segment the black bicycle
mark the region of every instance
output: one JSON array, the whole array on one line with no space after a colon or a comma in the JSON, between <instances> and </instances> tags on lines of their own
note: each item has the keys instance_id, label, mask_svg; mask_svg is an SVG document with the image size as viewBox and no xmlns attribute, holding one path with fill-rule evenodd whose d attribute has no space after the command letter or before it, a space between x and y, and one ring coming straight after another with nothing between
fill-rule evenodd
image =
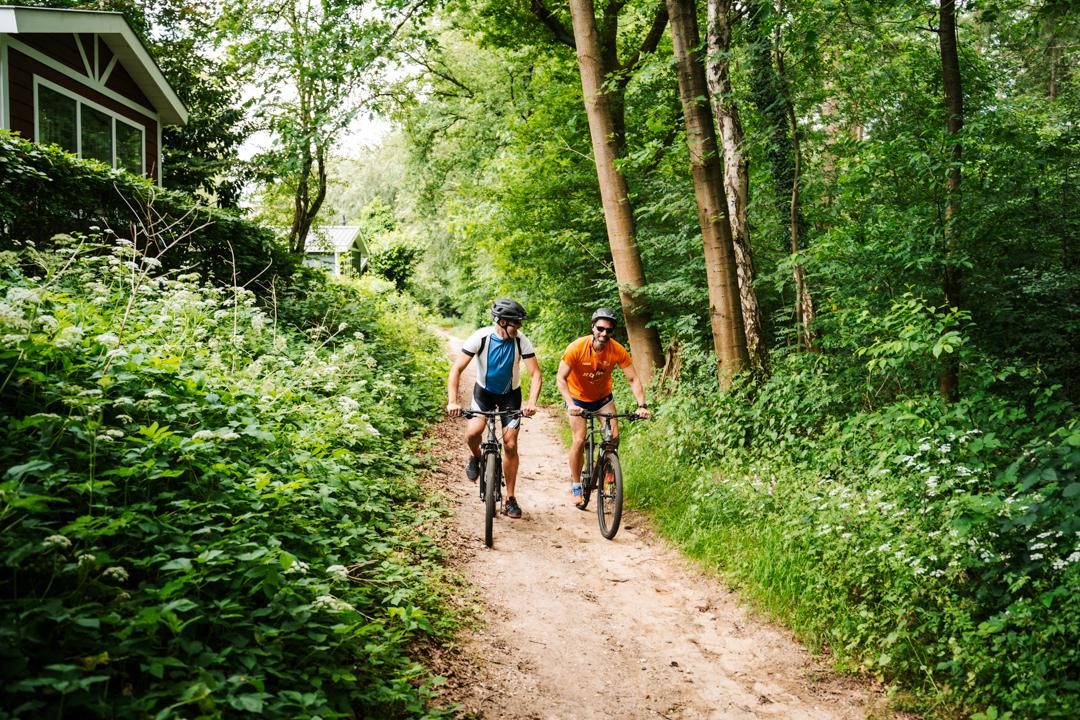
<instances>
[{"instance_id":1,"label":"black bicycle","mask_svg":"<svg viewBox=\"0 0 1080 720\"><path fill-rule=\"evenodd\" d=\"M598 499L596 506L597 518L602 535L607 539L613 539L620 526L623 504L623 477L617 450L617 444L613 438L612 420L618 418L633 420L641 419L634 413L617 414L585 411L581 416L587 419L588 427L586 436L585 455L581 478L582 494L579 506L583 509L587 508L592 492L596 490ZM603 421L601 427L597 427L597 418Z\"/></svg>"},{"instance_id":2,"label":"black bicycle","mask_svg":"<svg viewBox=\"0 0 1080 720\"><path fill-rule=\"evenodd\" d=\"M501 456L501 446L496 429L496 418L503 417L503 423L523 416L520 411L484 411L467 409L462 411L462 417L467 418L481 416L486 418L486 436L481 445L479 493L481 499L485 504L484 542L487 547L493 547L493 523L496 511L502 512L503 506L502 488L503 484L503 474Z\"/></svg>"}]
</instances>

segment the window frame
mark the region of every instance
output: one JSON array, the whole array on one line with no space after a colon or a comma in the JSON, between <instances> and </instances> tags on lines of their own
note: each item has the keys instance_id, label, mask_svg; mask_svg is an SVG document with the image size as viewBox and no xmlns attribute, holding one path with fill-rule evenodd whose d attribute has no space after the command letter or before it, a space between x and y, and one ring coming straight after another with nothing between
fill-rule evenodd
<instances>
[{"instance_id":1,"label":"window frame","mask_svg":"<svg viewBox=\"0 0 1080 720\"><path fill-rule=\"evenodd\" d=\"M139 132L140 141L139 166L137 173L145 176L146 168L146 127L108 108L87 98L72 90L38 75L34 75L33 96L34 128L34 142L41 143L40 105L39 90L42 87L74 100L76 104L76 155L83 159L82 109L84 105L110 118L110 133L111 167L135 172L131 169L117 167L117 142L116 123L121 122Z\"/></svg>"}]
</instances>

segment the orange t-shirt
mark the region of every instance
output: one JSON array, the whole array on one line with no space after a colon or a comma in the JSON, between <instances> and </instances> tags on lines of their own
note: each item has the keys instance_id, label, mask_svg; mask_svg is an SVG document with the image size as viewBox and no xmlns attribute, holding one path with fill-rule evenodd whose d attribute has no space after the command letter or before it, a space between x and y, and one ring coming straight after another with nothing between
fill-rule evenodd
<instances>
[{"instance_id":1,"label":"orange t-shirt","mask_svg":"<svg viewBox=\"0 0 1080 720\"><path fill-rule=\"evenodd\" d=\"M600 353L595 352L592 346L593 337L589 335L580 338L571 343L564 352L561 359L569 366L570 370L567 380L572 397L585 402L593 402L603 399L612 392L612 371L616 365L624 369L632 363L631 357L624 347L612 338Z\"/></svg>"}]
</instances>

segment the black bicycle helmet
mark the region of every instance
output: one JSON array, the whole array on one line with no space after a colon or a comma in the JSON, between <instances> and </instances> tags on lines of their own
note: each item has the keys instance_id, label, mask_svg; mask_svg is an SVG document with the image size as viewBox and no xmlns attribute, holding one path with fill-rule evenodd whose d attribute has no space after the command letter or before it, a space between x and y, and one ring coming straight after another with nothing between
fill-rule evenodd
<instances>
[{"instance_id":1,"label":"black bicycle helmet","mask_svg":"<svg viewBox=\"0 0 1080 720\"><path fill-rule=\"evenodd\" d=\"M594 312L591 319L591 324L595 325L596 321L600 319L605 319L609 320L616 325L618 324L618 320L613 311L607 308L601 307Z\"/></svg>"},{"instance_id":2,"label":"black bicycle helmet","mask_svg":"<svg viewBox=\"0 0 1080 720\"><path fill-rule=\"evenodd\" d=\"M491 309L491 313L494 320L498 320L502 319L516 321L522 321L526 318L527 314L523 306L517 302L509 298L500 298L494 302Z\"/></svg>"}]
</instances>

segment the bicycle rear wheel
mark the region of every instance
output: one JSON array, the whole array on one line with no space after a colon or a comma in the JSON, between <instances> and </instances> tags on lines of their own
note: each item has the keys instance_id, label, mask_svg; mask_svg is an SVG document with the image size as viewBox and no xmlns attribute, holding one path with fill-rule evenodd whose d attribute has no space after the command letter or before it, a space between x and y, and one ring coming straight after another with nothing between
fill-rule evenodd
<instances>
[{"instance_id":1,"label":"bicycle rear wheel","mask_svg":"<svg viewBox=\"0 0 1080 720\"><path fill-rule=\"evenodd\" d=\"M599 526L603 536L608 539L612 539L617 533L621 520L623 501L623 481L619 457L613 452L605 455L601 464L597 478L597 514Z\"/></svg>"},{"instance_id":2,"label":"bicycle rear wheel","mask_svg":"<svg viewBox=\"0 0 1080 720\"><path fill-rule=\"evenodd\" d=\"M490 548L493 544L493 522L496 510L496 498L499 488L499 457L494 453L485 454L483 479L485 490L485 545Z\"/></svg>"}]
</instances>

